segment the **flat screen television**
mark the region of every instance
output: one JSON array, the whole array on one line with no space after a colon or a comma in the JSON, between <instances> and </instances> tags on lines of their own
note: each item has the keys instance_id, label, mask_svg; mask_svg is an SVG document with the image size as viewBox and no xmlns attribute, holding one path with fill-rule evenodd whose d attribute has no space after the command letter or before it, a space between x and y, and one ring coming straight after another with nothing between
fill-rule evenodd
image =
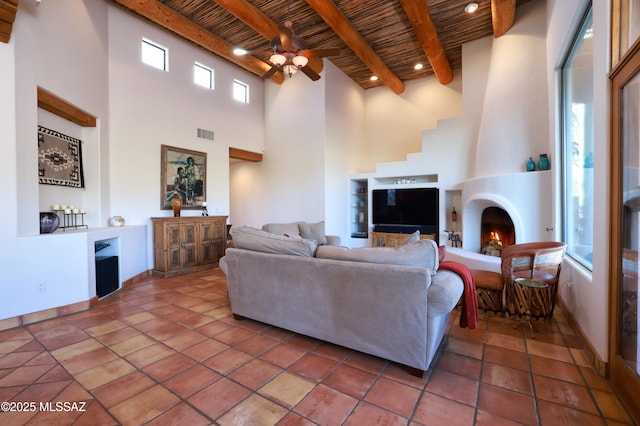
<instances>
[{"instance_id":1,"label":"flat screen television","mask_svg":"<svg viewBox=\"0 0 640 426\"><path fill-rule=\"evenodd\" d=\"M421 233L437 234L439 223L439 188L399 188L397 189L373 189L372 194L372 221L376 231L383 232L411 233L419 229Z\"/></svg>"}]
</instances>

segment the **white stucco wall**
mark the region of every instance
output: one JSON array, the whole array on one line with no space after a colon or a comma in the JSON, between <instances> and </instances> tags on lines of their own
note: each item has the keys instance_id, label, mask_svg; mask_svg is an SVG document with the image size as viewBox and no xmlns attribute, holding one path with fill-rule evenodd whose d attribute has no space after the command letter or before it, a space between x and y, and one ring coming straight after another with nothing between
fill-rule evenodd
<instances>
[{"instance_id":1,"label":"white stucco wall","mask_svg":"<svg viewBox=\"0 0 640 426\"><path fill-rule=\"evenodd\" d=\"M233 196L231 223L237 226L244 225L259 227L268 222L287 222L301 220L312 222L323 220L325 211L325 148L326 136L325 85L326 77L314 83L300 72L280 85L268 81L265 85L265 135L263 161L259 163L234 163L231 172L231 184Z\"/></svg>"},{"instance_id":2,"label":"white stucco wall","mask_svg":"<svg viewBox=\"0 0 640 426\"><path fill-rule=\"evenodd\" d=\"M474 177L490 176L525 171L524 165L531 156L537 158L540 153L548 153L547 148L551 145L548 140L548 103L545 78L546 62L545 50L546 12L543 2L530 2L519 7L517 11L517 20L513 27L503 36L493 39L480 125L478 135Z\"/></svg>"},{"instance_id":3,"label":"white stucco wall","mask_svg":"<svg viewBox=\"0 0 640 426\"><path fill-rule=\"evenodd\" d=\"M229 214L229 146L255 151L264 145L263 83L261 79L162 30L108 2L96 1L57 0L53 2L20 2L10 42L0 44L1 75L0 118L0 143L6 163L1 172L10 202L0 232L3 237L3 277L0 281L0 301L0 320L11 317L88 300L96 294L93 245L96 240L115 238L120 261L120 280L124 281L153 268L150 216L170 216L170 211L160 210L160 144L178 146L207 153L207 198L211 214ZM82 139L86 186L83 190L38 185L36 135L38 123ZM53 203L70 203L87 208L88 231L58 230L55 234L39 235L38 211L48 211ZM81 128L37 107L38 85L97 117L97 128ZM170 49L170 73L162 73L140 63L140 42L142 35L154 39ZM216 90L208 91L192 84L194 60L210 66L215 70ZM231 96L231 82L235 77L251 86L251 103L247 105L234 101ZM124 215L128 227L107 229L108 218L114 215ZM196 139L197 127L215 131L215 141ZM43 282L47 291L38 294L35 289ZM184 215L201 214L195 210L186 210Z\"/></svg>"},{"instance_id":4,"label":"white stucco wall","mask_svg":"<svg viewBox=\"0 0 640 426\"><path fill-rule=\"evenodd\" d=\"M365 92L365 112L364 133L366 148L359 155L356 173L362 173L374 171L377 163L403 161L409 153L422 152L422 131L436 128L438 120L462 116L462 81L459 73L456 73L452 82L445 86L433 77L405 82L405 91L399 96L386 87L370 89Z\"/></svg>"},{"instance_id":5,"label":"white stucco wall","mask_svg":"<svg viewBox=\"0 0 640 426\"><path fill-rule=\"evenodd\" d=\"M2 178L10 194L15 194L14 213L3 217L3 228L8 231L2 245L8 248L7 256L2 256L4 276L0 283L0 319L88 300L95 295L95 280L91 286L88 281L92 265L87 262L88 235L79 233L39 235L39 212L50 208L39 204L48 201L47 194L67 195L64 189L45 189L42 202L37 177L37 126L40 119L51 124L56 120L37 109L37 86L42 87L96 116L106 115L107 108L106 29L106 3L98 2L77 3L70 0L37 6L30 2L21 2L14 24L9 48L2 46L2 68L11 89L3 92L0 102L9 112L5 117L10 120L2 126L8 137L0 139L7 160L9 173ZM88 183L95 186L100 178L97 157L97 146L87 146ZM99 196L79 188L73 196L91 209L97 209ZM134 255L128 261L126 269L140 272L146 268L146 257ZM75 129L87 144L96 140L103 127L90 130ZM42 283L47 290L39 294L35 289Z\"/></svg>"},{"instance_id":6,"label":"white stucco wall","mask_svg":"<svg viewBox=\"0 0 640 426\"><path fill-rule=\"evenodd\" d=\"M228 147L233 147L260 153L264 143L264 100L263 83L261 79L157 27L118 7L110 7L109 13L109 61L109 112L110 126L108 147L110 215L122 215L130 223L146 224L149 228L148 240L152 241L151 217L172 215L171 211L161 209L160 195L161 145L173 146L205 153L207 157L206 178L206 193L207 207L210 215L229 215L229 164ZM169 72L160 71L140 62L140 44L143 36L167 48L169 53ZM193 66L196 61L214 70L215 88L211 90L193 84ZM232 83L235 78L249 85L250 104L245 104L232 99ZM214 141L196 137L198 128L214 131ZM182 216L199 215L201 210L183 210ZM148 265L153 266L153 253L151 243L148 252Z\"/></svg>"}]
</instances>

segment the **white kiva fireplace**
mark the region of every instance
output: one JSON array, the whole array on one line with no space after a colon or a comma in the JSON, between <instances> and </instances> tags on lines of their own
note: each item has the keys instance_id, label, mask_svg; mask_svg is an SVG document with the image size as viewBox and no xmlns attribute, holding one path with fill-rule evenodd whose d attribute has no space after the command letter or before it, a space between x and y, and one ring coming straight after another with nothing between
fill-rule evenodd
<instances>
[{"instance_id":1,"label":"white kiva fireplace","mask_svg":"<svg viewBox=\"0 0 640 426\"><path fill-rule=\"evenodd\" d=\"M472 179L463 183L462 246L464 250L492 255L500 257L501 246L506 245L553 239L552 211L551 177L550 171L503 175Z\"/></svg>"}]
</instances>

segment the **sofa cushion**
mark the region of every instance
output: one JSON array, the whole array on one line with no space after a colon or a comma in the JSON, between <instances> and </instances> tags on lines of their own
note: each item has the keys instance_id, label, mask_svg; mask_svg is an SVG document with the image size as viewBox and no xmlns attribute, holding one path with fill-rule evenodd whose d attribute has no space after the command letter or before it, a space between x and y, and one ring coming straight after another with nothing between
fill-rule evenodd
<instances>
[{"instance_id":1,"label":"sofa cushion","mask_svg":"<svg viewBox=\"0 0 640 426\"><path fill-rule=\"evenodd\" d=\"M437 248L435 241L426 239L414 242L395 247L372 247L354 248L350 249L346 247L332 246L319 246L316 252L316 257L328 259L341 260L386 264L420 267L429 269L431 275L435 275L439 265L438 261Z\"/></svg>"},{"instance_id":2,"label":"sofa cushion","mask_svg":"<svg viewBox=\"0 0 640 426\"><path fill-rule=\"evenodd\" d=\"M288 237L245 226L240 227L232 227L230 231L236 248L246 249L268 253L294 255L308 257L314 257L316 251L317 245L316 241L301 238L300 236Z\"/></svg>"},{"instance_id":3,"label":"sofa cushion","mask_svg":"<svg viewBox=\"0 0 640 426\"><path fill-rule=\"evenodd\" d=\"M293 237L294 236L300 235L300 231L298 225L301 222L293 222L289 223L269 223L262 226L262 230L273 234L284 235Z\"/></svg>"},{"instance_id":4,"label":"sofa cushion","mask_svg":"<svg viewBox=\"0 0 640 426\"><path fill-rule=\"evenodd\" d=\"M322 245L327 244L327 239L325 233L325 225L324 221L320 221L322 222L315 223L299 222L298 225L299 230L302 237L303 238L317 241L318 245Z\"/></svg>"},{"instance_id":5,"label":"sofa cushion","mask_svg":"<svg viewBox=\"0 0 640 426\"><path fill-rule=\"evenodd\" d=\"M428 315L431 317L443 314L444 313L451 312L459 301L464 289L464 283L459 275L449 270L442 270L432 277L431 285L428 290Z\"/></svg>"}]
</instances>

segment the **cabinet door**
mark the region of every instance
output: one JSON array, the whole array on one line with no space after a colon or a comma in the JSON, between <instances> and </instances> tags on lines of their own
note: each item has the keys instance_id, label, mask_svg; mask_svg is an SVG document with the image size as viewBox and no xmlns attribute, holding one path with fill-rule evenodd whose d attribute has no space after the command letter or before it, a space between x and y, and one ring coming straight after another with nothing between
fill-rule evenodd
<instances>
[{"instance_id":1,"label":"cabinet door","mask_svg":"<svg viewBox=\"0 0 640 426\"><path fill-rule=\"evenodd\" d=\"M200 229L201 247L201 264L212 264L217 263L224 254L225 234L225 224L218 222L206 222L201 224Z\"/></svg>"},{"instance_id":2,"label":"cabinet door","mask_svg":"<svg viewBox=\"0 0 640 426\"><path fill-rule=\"evenodd\" d=\"M185 223L181 225L182 237L181 241L182 257L182 266L185 267L194 266L198 264L198 249L197 251L198 244L197 240L198 228L198 223Z\"/></svg>"},{"instance_id":3,"label":"cabinet door","mask_svg":"<svg viewBox=\"0 0 640 426\"><path fill-rule=\"evenodd\" d=\"M182 239L181 224L165 224L165 238L167 262L166 267L167 271L182 269Z\"/></svg>"}]
</instances>

